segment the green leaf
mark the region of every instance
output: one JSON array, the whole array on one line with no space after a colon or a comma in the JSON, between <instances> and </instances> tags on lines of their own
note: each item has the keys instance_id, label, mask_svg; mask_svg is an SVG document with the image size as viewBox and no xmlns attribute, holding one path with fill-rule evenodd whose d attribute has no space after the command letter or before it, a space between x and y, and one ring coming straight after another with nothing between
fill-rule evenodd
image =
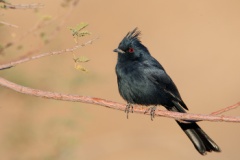
<instances>
[{"instance_id":1,"label":"green leaf","mask_svg":"<svg viewBox=\"0 0 240 160\"><path fill-rule=\"evenodd\" d=\"M88 26L88 23L83 22L74 27L69 27L70 31L71 31L73 36L76 37L82 37L88 35L92 34L91 33L85 30L85 31L82 30Z\"/></svg>"},{"instance_id":2,"label":"green leaf","mask_svg":"<svg viewBox=\"0 0 240 160\"><path fill-rule=\"evenodd\" d=\"M75 30L79 31L87 27L88 25L88 23L83 22L79 24L75 27Z\"/></svg>"},{"instance_id":3,"label":"green leaf","mask_svg":"<svg viewBox=\"0 0 240 160\"><path fill-rule=\"evenodd\" d=\"M92 34L91 33L87 31L83 31L78 33L78 37L82 37L88 35Z\"/></svg>"},{"instance_id":4,"label":"green leaf","mask_svg":"<svg viewBox=\"0 0 240 160\"><path fill-rule=\"evenodd\" d=\"M90 59L84 56L82 56L76 59L78 60L75 62L86 62L90 61Z\"/></svg>"},{"instance_id":5,"label":"green leaf","mask_svg":"<svg viewBox=\"0 0 240 160\"><path fill-rule=\"evenodd\" d=\"M42 39L45 44L49 43L49 39L47 34L45 32L41 32L40 35L41 41Z\"/></svg>"},{"instance_id":6,"label":"green leaf","mask_svg":"<svg viewBox=\"0 0 240 160\"><path fill-rule=\"evenodd\" d=\"M41 19L45 21L53 19L52 18L52 16L48 15L43 15L42 14Z\"/></svg>"},{"instance_id":7,"label":"green leaf","mask_svg":"<svg viewBox=\"0 0 240 160\"><path fill-rule=\"evenodd\" d=\"M75 68L78 70L86 72L88 72L88 70L79 64L75 64Z\"/></svg>"}]
</instances>

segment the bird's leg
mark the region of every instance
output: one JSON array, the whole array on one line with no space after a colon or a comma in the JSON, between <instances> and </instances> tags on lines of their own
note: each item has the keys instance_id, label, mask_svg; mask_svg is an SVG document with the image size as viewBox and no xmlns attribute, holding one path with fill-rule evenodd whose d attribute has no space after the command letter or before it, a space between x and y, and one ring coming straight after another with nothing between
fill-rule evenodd
<instances>
[{"instance_id":1,"label":"bird's leg","mask_svg":"<svg viewBox=\"0 0 240 160\"><path fill-rule=\"evenodd\" d=\"M153 121L153 118L155 118L155 111L157 107L156 105L152 107L149 108L151 108L150 111L151 120Z\"/></svg>"},{"instance_id":2,"label":"bird's leg","mask_svg":"<svg viewBox=\"0 0 240 160\"><path fill-rule=\"evenodd\" d=\"M130 109L133 114L133 105L131 103L127 103L125 110L125 113L127 113L127 120L128 118L128 114L130 111Z\"/></svg>"},{"instance_id":3,"label":"bird's leg","mask_svg":"<svg viewBox=\"0 0 240 160\"><path fill-rule=\"evenodd\" d=\"M151 120L153 121L153 118L155 118L155 111L157 107L156 105L154 106L152 106L147 109L144 113L145 114L150 111Z\"/></svg>"}]
</instances>

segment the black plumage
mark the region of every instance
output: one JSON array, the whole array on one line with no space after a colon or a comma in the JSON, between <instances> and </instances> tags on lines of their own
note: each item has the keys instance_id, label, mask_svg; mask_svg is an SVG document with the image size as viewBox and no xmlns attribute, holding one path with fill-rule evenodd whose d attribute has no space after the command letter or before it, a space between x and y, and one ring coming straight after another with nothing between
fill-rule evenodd
<instances>
[{"instance_id":1,"label":"black plumage","mask_svg":"<svg viewBox=\"0 0 240 160\"><path fill-rule=\"evenodd\" d=\"M137 104L144 105L148 106L153 105L153 106L160 105L164 106L167 110L180 112L183 113L188 109L186 105L183 101L176 86L172 80L166 72L162 66L156 59L151 56L148 50L141 42L139 38L140 32L137 28L127 34L120 43L117 49L113 51L118 53L118 58L116 68L117 79L119 91L120 95L128 102L127 109L128 111L131 104ZM192 142L195 147L199 153L203 155L210 151L220 152L220 148L195 122L185 123L177 121L178 124L186 134Z\"/></svg>"}]
</instances>

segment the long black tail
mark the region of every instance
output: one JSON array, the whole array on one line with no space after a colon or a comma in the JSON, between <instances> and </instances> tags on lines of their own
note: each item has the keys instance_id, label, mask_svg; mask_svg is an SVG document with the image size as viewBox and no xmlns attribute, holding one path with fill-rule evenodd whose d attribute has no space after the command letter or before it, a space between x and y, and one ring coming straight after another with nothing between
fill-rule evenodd
<instances>
[{"instance_id":1,"label":"long black tail","mask_svg":"<svg viewBox=\"0 0 240 160\"><path fill-rule=\"evenodd\" d=\"M203 155L207 154L207 152L215 151L216 152L221 152L221 151L218 145L196 124L198 123L193 122L185 123L177 121L176 121L178 124L182 129L191 141L195 147L198 152ZM179 108L179 106L174 105L177 107L169 108L168 109L168 110L181 112L185 112L184 110Z\"/></svg>"},{"instance_id":2,"label":"long black tail","mask_svg":"<svg viewBox=\"0 0 240 160\"><path fill-rule=\"evenodd\" d=\"M207 151L208 152L215 151L215 152L219 152L221 151L217 144L198 126L195 122L189 123L182 123L178 121L177 122L182 129L192 142L195 147L200 154L205 155Z\"/></svg>"}]
</instances>

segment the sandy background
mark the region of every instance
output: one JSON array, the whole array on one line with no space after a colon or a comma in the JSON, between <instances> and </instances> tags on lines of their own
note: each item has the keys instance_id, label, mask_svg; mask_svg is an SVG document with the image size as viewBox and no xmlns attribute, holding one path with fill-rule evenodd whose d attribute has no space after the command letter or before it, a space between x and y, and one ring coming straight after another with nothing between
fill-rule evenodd
<instances>
[{"instance_id":1,"label":"sandy background","mask_svg":"<svg viewBox=\"0 0 240 160\"><path fill-rule=\"evenodd\" d=\"M91 25L87 28L92 35L79 40L83 42L100 35L100 40L75 52L77 56L84 55L92 60L83 65L88 69L89 73L83 73L75 69L71 53L44 58L19 65L14 68L0 72L0 76L7 79L25 86L56 92L91 96L103 98L114 101L125 103L118 93L115 72L115 67L117 56L112 50L116 48L126 33L137 26L142 32L142 41L148 48L153 56L160 61L177 85L184 100L192 113L202 113L207 114L240 101L240 75L239 71L240 65L240 1L206 0L179 1L175 0L141 1L81 0L70 16L65 22L57 36L47 45L41 48L36 54L72 47L74 42L68 27L73 26L81 22L87 22ZM78 103L64 102L37 98L16 93L0 86L0 160L75 160L79 159L86 160L106 160L113 159L118 160L173 159L196 160L201 159L236 160L240 159L240 124L224 123L200 122L201 127L221 146L222 153L211 153L204 157L200 156L188 139L172 119L157 118L152 122L148 116L132 114L128 120L123 112L113 110L98 106ZM6 50L4 55L0 57L0 63L8 61L37 48L43 44L38 35L43 31L47 34L53 31L67 12L68 8L61 7L62 1L51 1L41 0L45 7L37 12L30 10L1 10L0 16L1 20L17 25L18 29L2 26L0 28L0 44L13 41L31 28L37 23L42 15L49 15L53 17L58 17L53 23L25 39L15 46ZM240 110L236 109L227 113L227 115L240 115ZM20 0L16 3L28 3L33 2ZM15 49L20 46L20 50Z\"/></svg>"}]
</instances>

